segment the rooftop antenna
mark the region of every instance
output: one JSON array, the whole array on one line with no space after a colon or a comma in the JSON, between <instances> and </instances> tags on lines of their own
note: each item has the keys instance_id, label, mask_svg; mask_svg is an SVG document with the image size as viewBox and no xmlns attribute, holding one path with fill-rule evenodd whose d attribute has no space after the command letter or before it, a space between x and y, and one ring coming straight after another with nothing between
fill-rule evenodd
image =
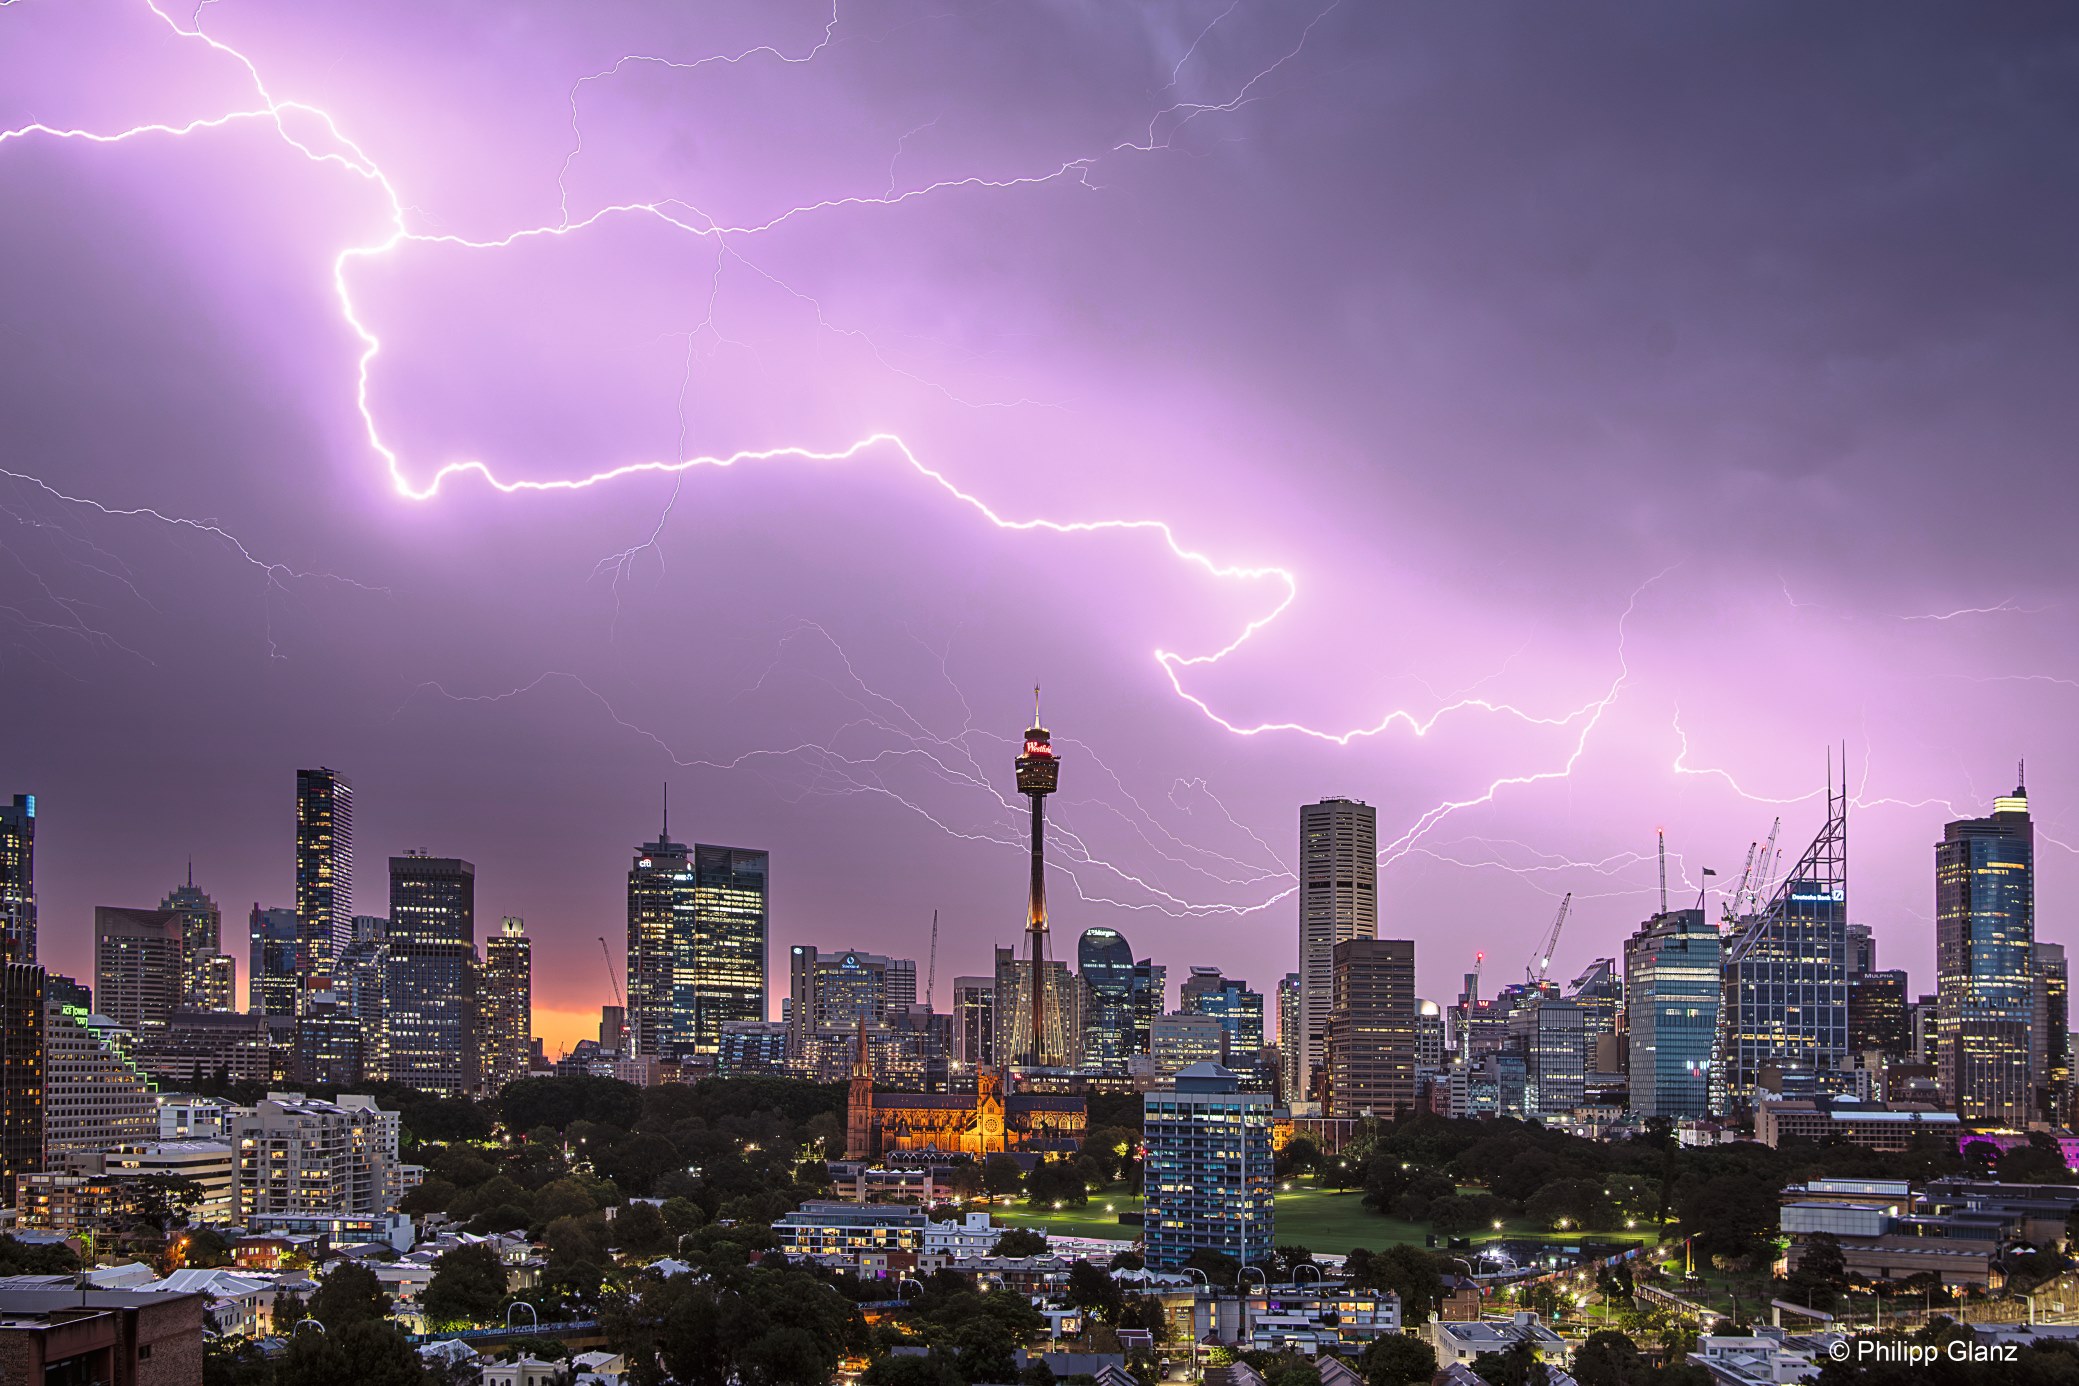
<instances>
[{"instance_id":1,"label":"rooftop antenna","mask_svg":"<svg viewBox=\"0 0 2079 1386\"><path fill-rule=\"evenodd\" d=\"M1667 871L1664 829L1657 829L1659 868L1659 890L1660 912L1664 916L1668 911Z\"/></svg>"},{"instance_id":2,"label":"rooftop antenna","mask_svg":"<svg viewBox=\"0 0 2079 1386\"><path fill-rule=\"evenodd\" d=\"M668 779L663 785L663 808L662 825L660 829L660 840L668 840L668 814L669 810L668 801Z\"/></svg>"}]
</instances>

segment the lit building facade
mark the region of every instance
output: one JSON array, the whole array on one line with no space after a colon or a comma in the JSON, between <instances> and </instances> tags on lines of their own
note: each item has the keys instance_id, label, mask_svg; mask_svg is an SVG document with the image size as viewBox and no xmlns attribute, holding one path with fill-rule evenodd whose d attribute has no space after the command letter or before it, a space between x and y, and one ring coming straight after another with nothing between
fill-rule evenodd
<instances>
[{"instance_id":1,"label":"lit building facade","mask_svg":"<svg viewBox=\"0 0 2079 1386\"><path fill-rule=\"evenodd\" d=\"M1246 981L1224 977L1218 968L1192 967L1190 976L1180 987L1180 1008L1187 1012L1216 1019L1227 1033L1229 1066L1254 1065L1265 1040L1263 995L1248 988Z\"/></svg>"},{"instance_id":2,"label":"lit building facade","mask_svg":"<svg viewBox=\"0 0 2079 1386\"><path fill-rule=\"evenodd\" d=\"M148 1140L157 1135L158 1117L155 1091L134 1062L131 1035L105 1018L47 998L44 1023L44 1160L54 1162L65 1153L105 1151L122 1142Z\"/></svg>"},{"instance_id":3,"label":"lit building facade","mask_svg":"<svg viewBox=\"0 0 2079 1386\"><path fill-rule=\"evenodd\" d=\"M1099 927L1085 930L1078 941L1078 969L1084 992L1082 1059L1084 1067L1107 1074L1124 1073L1128 1060L1134 1056L1134 960L1129 942L1115 929Z\"/></svg>"},{"instance_id":4,"label":"lit building facade","mask_svg":"<svg viewBox=\"0 0 2079 1386\"><path fill-rule=\"evenodd\" d=\"M661 831L659 839L640 847L628 876L627 997L631 1052L645 1059L719 1053L722 1023L766 1019L769 855L763 851L677 842Z\"/></svg>"},{"instance_id":5,"label":"lit building facade","mask_svg":"<svg viewBox=\"0 0 2079 1386\"><path fill-rule=\"evenodd\" d=\"M2071 1087L2071 1035L2069 1029L2069 982L2067 958L2063 945L2037 941L2033 951L2033 1011L2030 1066L2035 1092L2035 1112L2039 1119L2061 1125L2065 1122Z\"/></svg>"},{"instance_id":6,"label":"lit building facade","mask_svg":"<svg viewBox=\"0 0 2079 1386\"><path fill-rule=\"evenodd\" d=\"M1271 1097L1266 1093L1244 1092L1236 1075L1216 1064L1197 1064L1177 1074L1174 1090L1149 1092L1144 1098L1144 1246L1149 1266L1168 1269L1180 1266L1196 1251L1214 1251L1247 1266L1270 1255L1275 1241L1274 1160L1271 1145Z\"/></svg>"},{"instance_id":7,"label":"lit building facade","mask_svg":"<svg viewBox=\"0 0 2079 1386\"><path fill-rule=\"evenodd\" d=\"M1939 1080L1943 1101L1966 1121L2021 1127L2031 1117L2030 1029L2034 1016L2034 834L2024 787L1996 800L1990 817L1950 822L1935 849Z\"/></svg>"},{"instance_id":8,"label":"lit building facade","mask_svg":"<svg viewBox=\"0 0 2079 1386\"><path fill-rule=\"evenodd\" d=\"M337 956L352 940L353 894L353 790L346 778L326 767L296 771L296 911L301 960L306 970L328 970Z\"/></svg>"},{"instance_id":9,"label":"lit building facade","mask_svg":"<svg viewBox=\"0 0 2079 1386\"><path fill-rule=\"evenodd\" d=\"M1301 1020L1298 1085L1311 1095L1324 1060L1325 1042L1334 1003L1334 952L1345 941L1376 939L1378 928L1376 811L1364 802L1345 798L1330 798L1300 808L1300 945L1299 960Z\"/></svg>"},{"instance_id":10,"label":"lit building facade","mask_svg":"<svg viewBox=\"0 0 2079 1386\"><path fill-rule=\"evenodd\" d=\"M1819 1089L1840 1081L1841 1061L1848 1052L1847 993L1847 790L1829 785L1827 820L1760 914L1737 921L1728 941L1722 979L1718 1049L1712 1071L1714 1111L1751 1105L1766 1083L1808 1083Z\"/></svg>"},{"instance_id":11,"label":"lit building facade","mask_svg":"<svg viewBox=\"0 0 2079 1386\"><path fill-rule=\"evenodd\" d=\"M409 1245L410 1219L396 1213L397 1202L415 1182L419 1171L398 1161L399 1114L380 1110L371 1097L343 1094L335 1101L324 1101L293 1092L274 1092L233 1116L231 1143L236 1153L238 1215L251 1232L335 1230L345 1240L393 1236L400 1228Z\"/></svg>"},{"instance_id":12,"label":"lit building facade","mask_svg":"<svg viewBox=\"0 0 2079 1386\"><path fill-rule=\"evenodd\" d=\"M390 899L384 1003L387 1078L391 1081L444 1096L469 1096L478 1082L474 867L465 860L414 854L390 858Z\"/></svg>"},{"instance_id":13,"label":"lit building facade","mask_svg":"<svg viewBox=\"0 0 2079 1386\"><path fill-rule=\"evenodd\" d=\"M264 908L255 903L249 916L248 1010L259 1015L288 1016L294 1015L300 966L299 924L295 910L288 908Z\"/></svg>"},{"instance_id":14,"label":"lit building facade","mask_svg":"<svg viewBox=\"0 0 2079 1386\"><path fill-rule=\"evenodd\" d=\"M186 882L172 890L161 902L160 909L180 917L183 935L180 1008L191 1010L227 1010L233 1007L224 979L236 976L221 967L221 913L215 901L194 885L191 865Z\"/></svg>"},{"instance_id":15,"label":"lit building facade","mask_svg":"<svg viewBox=\"0 0 2079 1386\"><path fill-rule=\"evenodd\" d=\"M1338 942L1333 953L1331 1004L1327 1034L1328 1116L1391 1118L1414 1107L1416 1030L1415 946L1412 940L1361 938Z\"/></svg>"},{"instance_id":16,"label":"lit building facade","mask_svg":"<svg viewBox=\"0 0 2079 1386\"><path fill-rule=\"evenodd\" d=\"M1866 971L1850 981L1848 990L1849 1048L1853 1053L1878 1052L1893 1058L1906 1059L1911 1045L1911 1034L1906 973L1898 970Z\"/></svg>"},{"instance_id":17,"label":"lit building facade","mask_svg":"<svg viewBox=\"0 0 2079 1386\"><path fill-rule=\"evenodd\" d=\"M16 794L8 805L0 805L0 967L9 964L33 964L37 962L37 908L34 873L35 795Z\"/></svg>"},{"instance_id":18,"label":"lit building facade","mask_svg":"<svg viewBox=\"0 0 2079 1386\"><path fill-rule=\"evenodd\" d=\"M508 1083L528 1075L531 1051L531 945L523 918L504 917L498 934L486 940L478 991L480 1056L486 1093L496 1094Z\"/></svg>"},{"instance_id":19,"label":"lit building facade","mask_svg":"<svg viewBox=\"0 0 2079 1386\"><path fill-rule=\"evenodd\" d=\"M1625 992L1630 1109L1641 1118L1703 1117L1711 1111L1710 1070L1717 1039L1722 992L1723 939L1701 909L1669 911L1648 920L1625 946Z\"/></svg>"},{"instance_id":20,"label":"lit building facade","mask_svg":"<svg viewBox=\"0 0 2079 1386\"><path fill-rule=\"evenodd\" d=\"M41 967L25 962L0 962L0 1205L13 1206L18 1178L42 1167L44 1112L46 1095L44 1038L46 1027L46 973Z\"/></svg>"},{"instance_id":21,"label":"lit building facade","mask_svg":"<svg viewBox=\"0 0 2079 1386\"><path fill-rule=\"evenodd\" d=\"M94 913L95 935L95 1010L116 1024L133 1032L164 1025L181 1003L183 991L184 920L175 911L96 907Z\"/></svg>"},{"instance_id":22,"label":"lit building facade","mask_svg":"<svg viewBox=\"0 0 2079 1386\"><path fill-rule=\"evenodd\" d=\"M960 1064L970 1069L995 1063L994 977L961 976L954 979L952 1010L954 1025L954 1059Z\"/></svg>"}]
</instances>

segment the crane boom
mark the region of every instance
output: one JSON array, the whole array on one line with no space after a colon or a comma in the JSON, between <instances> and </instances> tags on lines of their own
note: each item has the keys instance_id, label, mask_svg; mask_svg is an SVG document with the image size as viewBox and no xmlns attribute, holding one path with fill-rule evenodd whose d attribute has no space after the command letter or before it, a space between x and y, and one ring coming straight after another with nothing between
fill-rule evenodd
<instances>
[{"instance_id":1,"label":"crane boom","mask_svg":"<svg viewBox=\"0 0 2079 1386\"><path fill-rule=\"evenodd\" d=\"M610 951L606 939L600 935L599 941L616 1004L622 1008L625 1014L626 1004L618 977L613 968Z\"/></svg>"},{"instance_id":2,"label":"crane boom","mask_svg":"<svg viewBox=\"0 0 2079 1386\"><path fill-rule=\"evenodd\" d=\"M1571 891L1564 896L1540 949L1535 953L1526 969L1526 981L1535 987L1543 985L1548 970L1570 910Z\"/></svg>"}]
</instances>

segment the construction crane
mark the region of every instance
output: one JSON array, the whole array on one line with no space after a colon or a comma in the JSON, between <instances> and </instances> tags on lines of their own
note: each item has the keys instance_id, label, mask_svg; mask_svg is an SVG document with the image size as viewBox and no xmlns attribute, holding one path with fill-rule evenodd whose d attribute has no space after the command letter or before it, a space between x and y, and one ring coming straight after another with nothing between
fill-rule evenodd
<instances>
[{"instance_id":1,"label":"construction crane","mask_svg":"<svg viewBox=\"0 0 2079 1386\"><path fill-rule=\"evenodd\" d=\"M1542 989L1547 979L1546 975L1570 910L1572 892L1568 892L1563 898L1541 947L1526 966L1526 982L1534 988Z\"/></svg>"},{"instance_id":2,"label":"construction crane","mask_svg":"<svg viewBox=\"0 0 2079 1386\"><path fill-rule=\"evenodd\" d=\"M624 1042L629 1032L626 1002L619 979L613 967L610 950L604 937L600 935L599 940L603 957L615 1000L622 1016L621 1033L617 1038Z\"/></svg>"},{"instance_id":3,"label":"construction crane","mask_svg":"<svg viewBox=\"0 0 2079 1386\"><path fill-rule=\"evenodd\" d=\"M939 918L938 911L934 909L931 928L926 999L927 1010L935 1011L935 982L936 954L939 932Z\"/></svg>"}]
</instances>

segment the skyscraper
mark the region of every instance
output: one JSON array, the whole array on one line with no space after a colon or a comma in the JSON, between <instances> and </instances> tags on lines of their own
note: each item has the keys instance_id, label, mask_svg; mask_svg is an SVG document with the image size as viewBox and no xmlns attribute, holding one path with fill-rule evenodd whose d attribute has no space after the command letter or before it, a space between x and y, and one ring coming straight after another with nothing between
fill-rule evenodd
<instances>
[{"instance_id":1,"label":"skyscraper","mask_svg":"<svg viewBox=\"0 0 2079 1386\"><path fill-rule=\"evenodd\" d=\"M1944 1102L1966 1120L2022 1127L2031 1116L2030 1030L2035 1004L2033 975L2034 929L2033 828L2024 786L2018 785L2013 795L1995 799L1991 817L1950 822L1935 849L1939 1081Z\"/></svg>"},{"instance_id":2,"label":"skyscraper","mask_svg":"<svg viewBox=\"0 0 2079 1386\"><path fill-rule=\"evenodd\" d=\"M954 1058L970 1069L995 1064L994 977L959 976L954 979L952 1014L954 1025Z\"/></svg>"},{"instance_id":3,"label":"skyscraper","mask_svg":"<svg viewBox=\"0 0 2079 1386\"><path fill-rule=\"evenodd\" d=\"M221 914L214 900L194 885L191 862L185 884L175 887L162 901L160 908L179 916L183 926L183 947L180 1008L194 1010L230 1009L228 999L221 1007L215 1003L221 976L217 960L221 950Z\"/></svg>"},{"instance_id":4,"label":"skyscraper","mask_svg":"<svg viewBox=\"0 0 2079 1386\"><path fill-rule=\"evenodd\" d=\"M1180 989L1180 1007L1184 1012L1216 1018L1226 1032L1230 1068L1254 1068L1264 1043L1264 996L1249 989L1245 980L1225 978L1219 968L1194 966Z\"/></svg>"},{"instance_id":5,"label":"skyscraper","mask_svg":"<svg viewBox=\"0 0 2079 1386\"><path fill-rule=\"evenodd\" d=\"M0 806L0 967L10 963L33 964L37 961L37 912L34 872L35 795L16 794L9 805Z\"/></svg>"},{"instance_id":6,"label":"skyscraper","mask_svg":"<svg viewBox=\"0 0 2079 1386\"><path fill-rule=\"evenodd\" d=\"M1849 1048L1856 1053L1875 1051L1899 1059L1907 1058L1911 1043L1911 1028L1907 996L1908 974L1899 970L1868 971L1849 982Z\"/></svg>"},{"instance_id":7,"label":"skyscraper","mask_svg":"<svg viewBox=\"0 0 2079 1386\"><path fill-rule=\"evenodd\" d=\"M1287 1104L1301 1096L1298 1083L1299 1057L1301 1047L1300 976L1295 971L1280 978L1276 998L1280 1059L1280 1097Z\"/></svg>"},{"instance_id":8,"label":"skyscraper","mask_svg":"<svg viewBox=\"0 0 2079 1386\"><path fill-rule=\"evenodd\" d=\"M249 1013L278 1016L294 1016L300 962L299 923L295 910L287 908L264 908L255 902L249 915L248 1008Z\"/></svg>"},{"instance_id":9,"label":"skyscraper","mask_svg":"<svg viewBox=\"0 0 2079 1386\"><path fill-rule=\"evenodd\" d=\"M486 940L479 987L480 1045L485 1092L495 1094L507 1084L528 1075L531 1049L531 941L521 918L502 918L499 934Z\"/></svg>"},{"instance_id":10,"label":"skyscraper","mask_svg":"<svg viewBox=\"0 0 2079 1386\"><path fill-rule=\"evenodd\" d=\"M1414 1106L1415 1088L1416 1006L1414 941L1362 938L1340 941L1332 952L1331 1003L1324 1047L1328 1084L1327 1110L1330 1116L1391 1119Z\"/></svg>"},{"instance_id":11,"label":"skyscraper","mask_svg":"<svg viewBox=\"0 0 2079 1386\"><path fill-rule=\"evenodd\" d=\"M2035 1091L2034 1111L2039 1119L2062 1125L2064 1121L2072 1077L2069 1023L2069 975L2064 945L2039 941L2034 945L2032 970L2034 1003L2031 1030L2031 1073Z\"/></svg>"},{"instance_id":12,"label":"skyscraper","mask_svg":"<svg viewBox=\"0 0 2079 1386\"><path fill-rule=\"evenodd\" d=\"M1512 1039L1525 1062L1524 1116L1544 1120L1564 1116L1583 1102L1587 1047L1584 1010L1577 1002L1537 989L1509 1018Z\"/></svg>"},{"instance_id":13,"label":"skyscraper","mask_svg":"<svg viewBox=\"0 0 2079 1386\"><path fill-rule=\"evenodd\" d=\"M886 1026L897 1012L917 1003L916 961L856 950L826 952L813 945L795 945L789 951L790 1001L788 1012L791 1053L798 1058L806 1053L819 1031L842 1031L851 1037L862 1014L871 1027Z\"/></svg>"},{"instance_id":14,"label":"skyscraper","mask_svg":"<svg viewBox=\"0 0 2079 1386\"><path fill-rule=\"evenodd\" d=\"M296 910L302 965L309 971L327 970L338 953L353 941L352 877L353 873L352 830L353 792L349 781L324 767L296 771Z\"/></svg>"},{"instance_id":15,"label":"skyscraper","mask_svg":"<svg viewBox=\"0 0 2079 1386\"><path fill-rule=\"evenodd\" d=\"M46 974L42 968L27 962L0 962L0 1204L14 1206L18 1177L42 1169L45 1087Z\"/></svg>"},{"instance_id":16,"label":"skyscraper","mask_svg":"<svg viewBox=\"0 0 2079 1386\"><path fill-rule=\"evenodd\" d=\"M1297 1100L1311 1097L1323 1059L1323 1046L1333 1002L1335 948L1344 941L1376 939L1378 930L1376 811L1362 801L1333 797L1300 808L1300 929L1301 1027Z\"/></svg>"},{"instance_id":17,"label":"skyscraper","mask_svg":"<svg viewBox=\"0 0 2079 1386\"><path fill-rule=\"evenodd\" d=\"M1706 1116L1711 1109L1710 1070L1718 1035L1722 992L1723 939L1699 908L1666 912L1646 921L1626 943L1624 992L1629 1053L1630 1110L1642 1118L1673 1118Z\"/></svg>"},{"instance_id":18,"label":"skyscraper","mask_svg":"<svg viewBox=\"0 0 2079 1386\"><path fill-rule=\"evenodd\" d=\"M1029 1055L1034 1051L1031 1033L1033 1007L1030 957L1020 957L1014 948L999 946L995 949L995 971L993 988L995 1031L994 1048L1000 1064L1007 1055ZM1083 988L1064 960L1048 958L1043 967L1044 1049L1051 1063L1070 1066L1080 1063Z\"/></svg>"},{"instance_id":19,"label":"skyscraper","mask_svg":"<svg viewBox=\"0 0 2079 1386\"><path fill-rule=\"evenodd\" d=\"M1105 1073L1123 1073L1134 1052L1134 1012L1133 1001L1134 961L1130 945L1117 930L1100 927L1084 930L1078 944L1078 967L1085 995L1083 1062L1085 1066Z\"/></svg>"},{"instance_id":20,"label":"skyscraper","mask_svg":"<svg viewBox=\"0 0 2079 1386\"><path fill-rule=\"evenodd\" d=\"M391 914L386 938L387 962L384 996L388 1080L442 1096L466 1096L475 1088L479 1074L476 1028L476 973L473 865L466 861L413 853L389 859Z\"/></svg>"},{"instance_id":21,"label":"skyscraper","mask_svg":"<svg viewBox=\"0 0 2079 1386\"><path fill-rule=\"evenodd\" d=\"M764 851L698 844L690 848L669 838L667 827L656 840L640 847L628 876L627 997L632 1054L647 1059L718 1053L723 1022L766 1019L769 856Z\"/></svg>"},{"instance_id":22,"label":"skyscraper","mask_svg":"<svg viewBox=\"0 0 2079 1386\"><path fill-rule=\"evenodd\" d=\"M1737 921L1727 943L1723 977L1718 1058L1712 1076L1723 1085L1713 1093L1718 1110L1752 1102L1766 1077L1823 1085L1839 1081L1840 1062L1847 1052L1847 792L1844 784L1837 797L1829 771L1826 822L1759 914Z\"/></svg>"},{"instance_id":23,"label":"skyscraper","mask_svg":"<svg viewBox=\"0 0 2079 1386\"><path fill-rule=\"evenodd\" d=\"M1150 959L1140 959L1134 965L1132 987L1132 1006L1133 1026L1130 1055L1151 1053L1153 1023L1167 1011L1167 967Z\"/></svg>"},{"instance_id":24,"label":"skyscraper","mask_svg":"<svg viewBox=\"0 0 2079 1386\"><path fill-rule=\"evenodd\" d=\"M182 1001L184 920L174 911L95 907L95 993L97 1013L135 1034L148 1026L163 1026Z\"/></svg>"}]
</instances>

